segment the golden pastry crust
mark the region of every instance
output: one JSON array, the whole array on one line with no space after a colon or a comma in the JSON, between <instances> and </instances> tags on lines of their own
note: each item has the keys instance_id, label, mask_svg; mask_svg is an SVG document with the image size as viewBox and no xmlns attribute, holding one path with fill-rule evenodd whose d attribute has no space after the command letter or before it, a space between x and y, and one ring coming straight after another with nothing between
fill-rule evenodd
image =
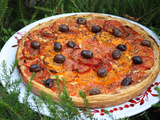
<instances>
[{"instance_id":1,"label":"golden pastry crust","mask_svg":"<svg viewBox=\"0 0 160 120\"><path fill-rule=\"evenodd\" d=\"M151 36L151 35L139 26L128 21L123 19L101 14L92 13L90 14L76 14L71 16L58 18L49 21L44 23L42 23L33 28L28 32L26 33L20 42L18 46L17 52L15 58L19 60L19 72L22 79L26 86L30 81L31 76L28 76L25 71L26 67L23 64L24 61L20 59L23 57L23 53L24 45L25 41L28 41L28 35L36 30L39 30L52 24L56 21L61 19L72 20L76 20L81 17L86 19L87 21L92 19L93 18L99 18L106 21L107 20L115 20L120 22L123 26L127 26L131 28L135 31L139 33L143 38L150 41L152 45L151 46L153 47L151 47L154 53L154 64L152 68L144 72L149 73L149 76L141 81L131 85L118 87L111 92L106 94L89 95L87 98L89 102L91 108L98 108L112 106L124 103L137 96L143 92L153 83L157 76L159 72L160 66L160 50L156 42ZM54 101L57 101L58 99L57 93L53 91L49 88L47 88L42 84L38 83L38 82L33 80L32 83L32 90L34 94L40 95L41 90L48 94L52 95ZM77 107L85 107L85 105L82 98L78 96L71 96L73 101ZM40 57L44 59L44 56ZM44 41L47 42L48 40Z\"/></svg>"}]
</instances>

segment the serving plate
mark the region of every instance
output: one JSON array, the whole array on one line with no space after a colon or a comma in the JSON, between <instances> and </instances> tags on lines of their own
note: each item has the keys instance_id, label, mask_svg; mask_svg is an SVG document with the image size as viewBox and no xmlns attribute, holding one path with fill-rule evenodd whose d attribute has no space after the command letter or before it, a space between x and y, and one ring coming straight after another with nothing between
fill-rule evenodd
<instances>
[{"instance_id":1,"label":"serving plate","mask_svg":"<svg viewBox=\"0 0 160 120\"><path fill-rule=\"evenodd\" d=\"M160 73L159 73L156 80L155 81L146 91L135 98L123 104L111 107L95 109L90 109L90 111L94 118L107 119L117 119L121 118L128 117L135 115L144 111L147 109L149 109L151 106L159 101L159 99L157 96L157 91L155 90L155 86L159 86L160 82ZM89 14L87 13L71 13L67 14L64 14L53 16L39 20L29 25L28 25L17 32L9 39L3 47L0 53L0 65L4 59L8 68L11 68L11 65L14 60L15 60L15 56L17 48L18 41L22 38L24 34L34 27L40 23L42 23L48 21L52 19L56 19L56 18L68 16L76 14ZM32 109L36 111L39 111L44 115L50 116L50 114L46 106L44 105L40 108L42 109L37 110L35 106L36 106L34 102L33 97L34 96L39 97L32 93L31 92L28 102L29 102ZM142 25L135 22L129 20L127 21L131 21L130 22L138 25L148 32L157 42L160 47L160 43L157 36L149 29ZM22 81L19 85L20 90L19 101L22 102L26 92L26 86L25 86ZM15 69L13 73L11 78L11 82L15 81L16 79L20 79L20 77L17 69ZM109 112L112 117L112 118L107 114L105 114L104 109L109 111ZM5 80L4 82L1 78L1 82L4 87L5 84ZM82 109L80 108L79 107L79 112L82 113ZM110 15L111 16L119 18L121 18L116 16ZM2 73L2 69L0 69L0 73ZM128 19L123 18L121 19L123 19L127 20ZM107 15L109 14L105 14L103 15Z\"/></svg>"}]
</instances>

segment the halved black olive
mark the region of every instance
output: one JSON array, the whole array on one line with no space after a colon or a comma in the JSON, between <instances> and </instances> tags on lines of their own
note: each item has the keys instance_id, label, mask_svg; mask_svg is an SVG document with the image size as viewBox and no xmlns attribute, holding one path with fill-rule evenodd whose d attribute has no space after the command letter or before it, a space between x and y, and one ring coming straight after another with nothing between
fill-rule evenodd
<instances>
[{"instance_id":1,"label":"halved black olive","mask_svg":"<svg viewBox=\"0 0 160 120\"><path fill-rule=\"evenodd\" d=\"M121 51L117 49L114 51L113 50L112 56L115 60L119 59L121 55Z\"/></svg>"},{"instance_id":2,"label":"halved black olive","mask_svg":"<svg viewBox=\"0 0 160 120\"><path fill-rule=\"evenodd\" d=\"M134 64L142 64L143 62L141 58L142 57L136 56L135 55L132 59Z\"/></svg>"},{"instance_id":3,"label":"halved black olive","mask_svg":"<svg viewBox=\"0 0 160 120\"><path fill-rule=\"evenodd\" d=\"M79 24L85 25L87 21L86 20L85 18L78 18L77 21L78 25Z\"/></svg>"},{"instance_id":4,"label":"halved black olive","mask_svg":"<svg viewBox=\"0 0 160 120\"><path fill-rule=\"evenodd\" d=\"M81 50L81 55L85 58L89 59L93 58L93 53L89 50L83 50L82 52Z\"/></svg>"},{"instance_id":5,"label":"halved black olive","mask_svg":"<svg viewBox=\"0 0 160 120\"><path fill-rule=\"evenodd\" d=\"M113 30L113 35L115 35L117 37L121 37L122 35L122 34L119 29L115 28Z\"/></svg>"},{"instance_id":6,"label":"halved black olive","mask_svg":"<svg viewBox=\"0 0 160 120\"><path fill-rule=\"evenodd\" d=\"M63 63L65 60L65 56L62 55L62 54L58 54L54 56L53 60L57 63Z\"/></svg>"},{"instance_id":7,"label":"halved black olive","mask_svg":"<svg viewBox=\"0 0 160 120\"><path fill-rule=\"evenodd\" d=\"M100 90L97 88L92 88L89 92L90 95L95 95L100 94Z\"/></svg>"},{"instance_id":8,"label":"halved black olive","mask_svg":"<svg viewBox=\"0 0 160 120\"><path fill-rule=\"evenodd\" d=\"M31 47L35 49L39 49L39 48L41 44L40 43L36 41L32 41L31 43Z\"/></svg>"},{"instance_id":9,"label":"halved black olive","mask_svg":"<svg viewBox=\"0 0 160 120\"><path fill-rule=\"evenodd\" d=\"M132 80L130 77L127 77L123 79L121 83L121 86L127 86L131 84Z\"/></svg>"},{"instance_id":10,"label":"halved black olive","mask_svg":"<svg viewBox=\"0 0 160 120\"><path fill-rule=\"evenodd\" d=\"M55 42L54 45L54 49L56 52L60 52L62 49L62 44L59 42Z\"/></svg>"},{"instance_id":11,"label":"halved black olive","mask_svg":"<svg viewBox=\"0 0 160 120\"><path fill-rule=\"evenodd\" d=\"M69 31L69 27L66 25L60 25L59 28L60 31L63 32L68 32Z\"/></svg>"},{"instance_id":12,"label":"halved black olive","mask_svg":"<svg viewBox=\"0 0 160 120\"><path fill-rule=\"evenodd\" d=\"M122 51L126 51L127 49L126 45L122 44L119 44L116 48Z\"/></svg>"},{"instance_id":13,"label":"halved black olive","mask_svg":"<svg viewBox=\"0 0 160 120\"><path fill-rule=\"evenodd\" d=\"M101 31L101 27L99 25L96 25L92 26L92 32L95 33L100 32Z\"/></svg>"},{"instance_id":14,"label":"halved black olive","mask_svg":"<svg viewBox=\"0 0 160 120\"><path fill-rule=\"evenodd\" d=\"M43 82L45 86L45 87L50 88L54 85L54 79L49 78Z\"/></svg>"},{"instance_id":15,"label":"halved black olive","mask_svg":"<svg viewBox=\"0 0 160 120\"><path fill-rule=\"evenodd\" d=\"M151 47L151 42L147 40L143 40L141 43L141 45L149 47Z\"/></svg>"},{"instance_id":16,"label":"halved black olive","mask_svg":"<svg viewBox=\"0 0 160 120\"><path fill-rule=\"evenodd\" d=\"M31 71L29 72L37 72L41 70L41 66L38 64L33 64L31 65L29 70Z\"/></svg>"},{"instance_id":17,"label":"halved black olive","mask_svg":"<svg viewBox=\"0 0 160 120\"><path fill-rule=\"evenodd\" d=\"M108 73L106 69L102 68L98 70L97 73L98 77L105 77Z\"/></svg>"},{"instance_id":18,"label":"halved black olive","mask_svg":"<svg viewBox=\"0 0 160 120\"><path fill-rule=\"evenodd\" d=\"M69 41L67 44L68 47L73 48L76 46L76 43L72 41Z\"/></svg>"}]
</instances>

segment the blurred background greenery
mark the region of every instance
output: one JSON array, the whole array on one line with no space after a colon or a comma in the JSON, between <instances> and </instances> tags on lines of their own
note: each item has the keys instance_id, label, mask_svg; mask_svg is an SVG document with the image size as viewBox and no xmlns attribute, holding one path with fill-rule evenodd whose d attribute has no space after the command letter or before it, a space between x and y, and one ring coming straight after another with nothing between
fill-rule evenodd
<instances>
[{"instance_id":1,"label":"blurred background greenery","mask_svg":"<svg viewBox=\"0 0 160 120\"><path fill-rule=\"evenodd\" d=\"M69 13L80 12L92 12L110 14L120 16L137 22L147 27L153 31L158 35L156 36L160 36L160 0L0 0L0 49L1 49L7 40L17 31L27 25L33 22L43 18L59 14ZM158 102L157 104L148 110L147 110L137 115L126 119L135 119L139 120L140 119L145 120L143 119L152 120L158 120L158 119L160 115L160 105ZM6 119L10 119L11 114L9 113L10 111L9 110L5 117L2 118ZM35 119L33 115L30 119ZM0 90L4 89L1 85ZM0 101L1 99L1 95L0 95ZM37 113L36 116L38 116Z\"/></svg>"}]
</instances>

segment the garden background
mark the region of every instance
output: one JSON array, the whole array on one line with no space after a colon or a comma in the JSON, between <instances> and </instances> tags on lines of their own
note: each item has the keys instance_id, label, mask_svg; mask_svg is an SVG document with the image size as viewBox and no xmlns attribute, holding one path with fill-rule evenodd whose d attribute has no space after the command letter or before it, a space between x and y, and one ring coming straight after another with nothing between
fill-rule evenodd
<instances>
[{"instance_id":1,"label":"garden background","mask_svg":"<svg viewBox=\"0 0 160 120\"><path fill-rule=\"evenodd\" d=\"M110 14L115 15L129 19L137 22L147 27L156 33L157 36L160 36L160 0L0 0L0 50L7 41L14 33L27 25L36 21L50 16L67 13L82 12L92 12ZM64 89L64 94L59 97L65 101L59 103L63 110L58 112L56 108L49 108L52 112L54 118L50 118L32 110L30 108L27 102L28 96L30 92L31 84L27 89L26 98L22 104L18 102L19 89L17 89L18 83L19 85L20 80L18 80L13 84L8 84L3 88L0 82L0 119L4 120L7 119L13 119L17 120L21 119L24 120L29 119L31 120L36 119L40 119L44 120L49 119L75 119L75 116L78 116L78 113L76 113L76 109ZM123 118L126 120L158 120L160 116L160 103L157 103L147 110L137 115L133 116L129 118ZM5 76L2 76L7 80L9 80L14 69L17 63L16 60L13 64L12 68L9 73L8 73L4 62L2 65ZM56 105L52 101L49 96L42 95L41 98L43 102L47 102L50 105ZM12 87L10 86L14 86L14 91L9 94L7 92L7 88ZM41 100L35 100L37 103L37 105L41 104ZM85 99L85 95L82 96L87 104L87 100ZM93 117L88 114L89 120ZM64 105L68 102L69 106ZM106 110L105 113L109 114Z\"/></svg>"}]
</instances>

